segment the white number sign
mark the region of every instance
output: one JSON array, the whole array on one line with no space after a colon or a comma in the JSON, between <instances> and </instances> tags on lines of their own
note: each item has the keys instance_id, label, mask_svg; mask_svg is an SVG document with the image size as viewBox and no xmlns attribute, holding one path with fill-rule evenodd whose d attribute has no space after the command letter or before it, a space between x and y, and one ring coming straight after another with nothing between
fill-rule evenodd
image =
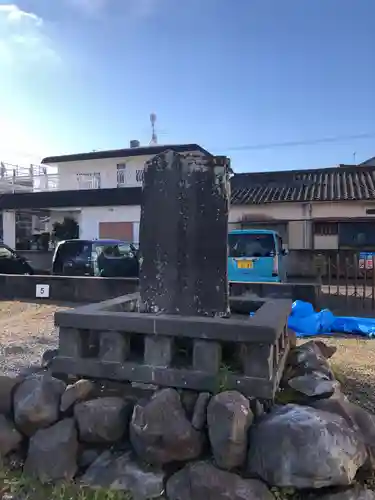
<instances>
[{"instance_id":1,"label":"white number sign","mask_svg":"<svg viewBox=\"0 0 375 500\"><path fill-rule=\"evenodd\" d=\"M36 298L49 298L50 291L50 287L49 285L37 284L36 287Z\"/></svg>"}]
</instances>

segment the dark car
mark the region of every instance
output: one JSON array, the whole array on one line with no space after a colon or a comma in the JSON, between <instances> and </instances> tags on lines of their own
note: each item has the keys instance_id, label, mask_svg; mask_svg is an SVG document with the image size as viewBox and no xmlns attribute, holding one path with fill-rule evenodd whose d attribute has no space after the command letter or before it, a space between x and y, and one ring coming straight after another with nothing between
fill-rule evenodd
<instances>
[{"instance_id":1,"label":"dark car","mask_svg":"<svg viewBox=\"0 0 375 500\"><path fill-rule=\"evenodd\" d=\"M79 276L125 277L138 277L139 273L139 265L137 248L133 244L119 240L111 240L107 239L91 240L76 239L72 240L66 240L59 243L54 253L52 265L52 274L58 275Z\"/></svg>"},{"instance_id":2,"label":"dark car","mask_svg":"<svg viewBox=\"0 0 375 500\"><path fill-rule=\"evenodd\" d=\"M12 249L6 245L0 242L0 274L25 274L31 275L35 273L33 269L26 259L18 254Z\"/></svg>"}]
</instances>

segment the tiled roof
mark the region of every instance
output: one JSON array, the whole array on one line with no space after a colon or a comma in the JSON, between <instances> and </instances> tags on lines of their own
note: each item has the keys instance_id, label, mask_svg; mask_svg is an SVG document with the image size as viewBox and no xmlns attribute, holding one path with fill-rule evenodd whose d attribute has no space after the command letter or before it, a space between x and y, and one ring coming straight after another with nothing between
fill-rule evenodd
<instances>
[{"instance_id":1,"label":"tiled roof","mask_svg":"<svg viewBox=\"0 0 375 500\"><path fill-rule=\"evenodd\" d=\"M235 174L231 181L231 188L232 192L231 201L232 205L242 205L284 202L342 201L355 200L375 200L375 166L341 165L337 167L320 169Z\"/></svg>"}]
</instances>

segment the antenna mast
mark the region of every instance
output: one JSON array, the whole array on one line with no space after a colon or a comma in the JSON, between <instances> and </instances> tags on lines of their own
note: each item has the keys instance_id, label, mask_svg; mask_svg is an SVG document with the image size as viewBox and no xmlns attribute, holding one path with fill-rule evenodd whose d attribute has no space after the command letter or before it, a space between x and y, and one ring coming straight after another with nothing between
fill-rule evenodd
<instances>
[{"instance_id":1,"label":"antenna mast","mask_svg":"<svg viewBox=\"0 0 375 500\"><path fill-rule=\"evenodd\" d=\"M157 136L155 128L155 124L157 119L157 115L155 113L151 113L150 115L150 119L152 131L152 135L150 143L150 145L157 145L158 143Z\"/></svg>"}]
</instances>

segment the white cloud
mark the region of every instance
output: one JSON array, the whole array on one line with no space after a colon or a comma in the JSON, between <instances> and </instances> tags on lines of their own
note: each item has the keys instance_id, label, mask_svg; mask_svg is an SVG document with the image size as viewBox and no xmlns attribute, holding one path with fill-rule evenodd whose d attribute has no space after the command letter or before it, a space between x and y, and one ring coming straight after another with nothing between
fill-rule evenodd
<instances>
[{"instance_id":1,"label":"white cloud","mask_svg":"<svg viewBox=\"0 0 375 500\"><path fill-rule=\"evenodd\" d=\"M51 41L46 33L44 22L40 17L33 13L24 11L14 4L5 4L0 6L0 63L10 65L23 65L29 63L45 62L47 60L54 61L58 60L58 56L54 50Z\"/></svg>"}]
</instances>

